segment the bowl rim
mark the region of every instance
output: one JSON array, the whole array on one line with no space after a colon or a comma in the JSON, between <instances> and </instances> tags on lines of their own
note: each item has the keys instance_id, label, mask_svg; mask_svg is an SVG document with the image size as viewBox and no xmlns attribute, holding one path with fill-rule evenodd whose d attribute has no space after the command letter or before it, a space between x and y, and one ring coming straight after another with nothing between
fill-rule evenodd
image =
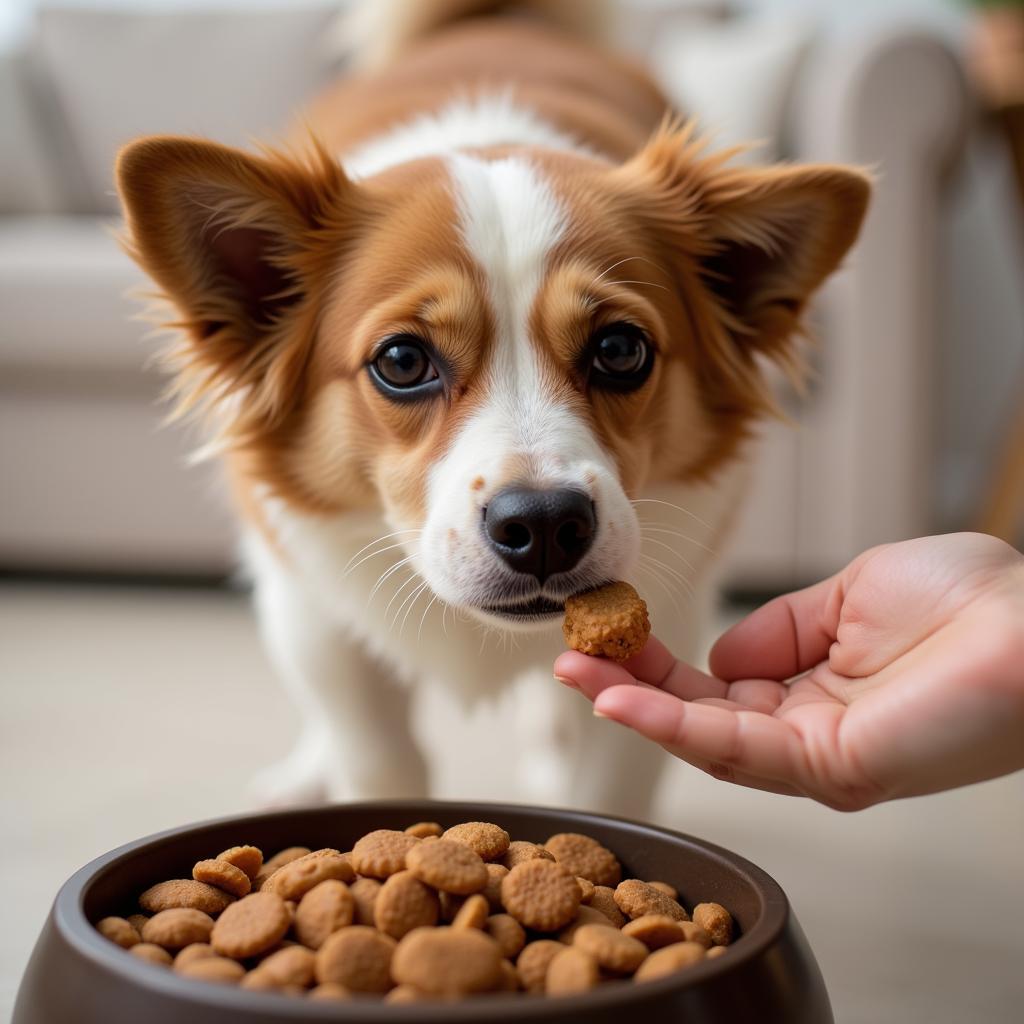
<instances>
[{"instance_id":1,"label":"bowl rim","mask_svg":"<svg viewBox=\"0 0 1024 1024\"><path fill-rule=\"evenodd\" d=\"M386 799L309 806L215 818L171 828L131 841L97 857L79 869L61 886L53 903L52 918L63 939L84 959L124 982L174 998L197 1002L216 1008L258 1012L281 1021L315 1020L392 1022L415 1020L431 1024L476 1020L487 1017L485 1006L505 1010L515 1007L518 1020L549 1016L554 998L563 1014L585 1013L588 1008L618 1006L625 1010L637 1002L638 990L633 984L608 985L577 995L529 999L520 994L487 994L486 1005L479 1000L397 1005L358 997L351 1002L314 1002L272 992L252 991L185 978L164 967L127 955L126 951L102 936L84 913L85 894L93 880L150 845L165 845L194 831L291 815L388 810L417 814L434 809L452 813L473 808L498 820L503 812L539 814L579 826L579 831L596 822L626 825L656 837L678 839L739 872L760 897L760 912L756 923L730 946L730 956L698 963L678 976L669 976L643 984L644 1000L696 986L760 955L782 934L790 918L790 903L780 885L766 872L739 854L694 836L657 825L614 815L504 801Z\"/></svg>"}]
</instances>

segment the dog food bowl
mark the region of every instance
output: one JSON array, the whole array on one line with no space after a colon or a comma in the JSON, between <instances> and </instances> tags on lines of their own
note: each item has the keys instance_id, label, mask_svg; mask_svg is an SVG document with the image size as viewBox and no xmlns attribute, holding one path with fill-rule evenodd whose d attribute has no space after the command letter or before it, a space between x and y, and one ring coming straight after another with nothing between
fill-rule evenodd
<instances>
[{"instance_id":1,"label":"dog food bowl","mask_svg":"<svg viewBox=\"0 0 1024 1024\"><path fill-rule=\"evenodd\" d=\"M565 810L472 802L382 801L236 817L173 830L120 847L82 868L60 889L23 978L13 1017L14 1024L275 1024L316 1021L443 1024L579 1021L597 1024L631 1020L699 1024L830 1024L834 1020L820 971L783 892L773 879L739 855L689 836L626 820ZM653 982L603 985L586 994L555 998L522 995L487 995L452 1003L392 1005L366 1000L330 1004L187 979L130 955L95 931L93 924L104 916L134 912L134 898L152 883L173 877L190 877L192 864L220 849L251 842L269 853L291 845L348 849L359 836L379 828L399 828L419 820L434 820L446 827L471 819L497 822L516 838L541 842L554 833L568 831L587 833L611 849L623 864L624 876L663 880L676 887L685 906L704 901L720 902L733 914L738 935L727 954Z\"/></svg>"}]
</instances>

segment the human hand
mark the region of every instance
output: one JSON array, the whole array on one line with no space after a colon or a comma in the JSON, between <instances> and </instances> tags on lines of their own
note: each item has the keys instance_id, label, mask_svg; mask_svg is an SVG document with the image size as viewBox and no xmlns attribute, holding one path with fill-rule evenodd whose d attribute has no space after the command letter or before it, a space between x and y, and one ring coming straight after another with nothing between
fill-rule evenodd
<instances>
[{"instance_id":1,"label":"human hand","mask_svg":"<svg viewBox=\"0 0 1024 1024\"><path fill-rule=\"evenodd\" d=\"M677 660L653 637L641 653L621 665L573 652L562 653L554 664L555 676L593 701L595 713L632 728L681 758L719 778L776 793L807 796L840 810L857 810L888 799L925 794L984 780L1024 768L1024 556L999 540L980 534L954 534L887 545L869 550L836 575L809 588L776 598L724 633L710 654L711 676Z\"/></svg>"}]
</instances>

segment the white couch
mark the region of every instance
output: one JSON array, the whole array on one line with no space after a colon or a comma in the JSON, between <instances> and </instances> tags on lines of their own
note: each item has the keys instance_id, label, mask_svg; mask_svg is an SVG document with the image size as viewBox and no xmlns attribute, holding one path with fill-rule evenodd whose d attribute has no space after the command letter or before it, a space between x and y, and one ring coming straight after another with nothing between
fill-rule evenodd
<instances>
[{"instance_id":1,"label":"white couch","mask_svg":"<svg viewBox=\"0 0 1024 1024\"><path fill-rule=\"evenodd\" d=\"M161 429L160 378L148 364L154 347L123 294L143 281L112 238L117 222L110 172L115 147L135 135L158 131L197 132L238 144L282 132L291 111L339 66L328 47L336 7L322 2L299 7L282 2L280 11L150 14L57 9L43 13L24 48L0 57L0 541L0 569L201 574L222 574L232 563L232 533L214 469L184 469L184 456L196 439L180 428ZM659 0L651 11L631 14L624 26L635 46L651 54L667 86L727 139L750 132L769 139L775 156L798 159L838 159L877 165L882 177L861 245L819 306L818 378L806 400L787 399L803 430L769 424L728 576L734 586L768 590L819 575L870 544L929 529L930 423L929 373L934 365L934 236L944 174L959 152L967 100L957 65L941 39L906 27L843 39L820 37L809 24L698 22L673 3Z\"/></svg>"}]
</instances>

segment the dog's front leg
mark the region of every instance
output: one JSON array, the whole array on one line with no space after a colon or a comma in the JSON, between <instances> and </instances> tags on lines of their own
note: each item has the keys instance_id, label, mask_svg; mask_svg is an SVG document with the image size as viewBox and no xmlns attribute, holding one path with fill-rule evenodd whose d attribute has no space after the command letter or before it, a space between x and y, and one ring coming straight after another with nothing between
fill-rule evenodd
<instances>
[{"instance_id":1,"label":"dog's front leg","mask_svg":"<svg viewBox=\"0 0 1024 1024\"><path fill-rule=\"evenodd\" d=\"M286 759L260 773L255 782L255 797L262 805L283 806L326 799L339 800L426 796L429 772L410 730L410 693L380 663L366 652L361 642L286 579L260 579L255 596L261 630L269 655L296 704L304 725L296 747Z\"/></svg>"}]
</instances>

